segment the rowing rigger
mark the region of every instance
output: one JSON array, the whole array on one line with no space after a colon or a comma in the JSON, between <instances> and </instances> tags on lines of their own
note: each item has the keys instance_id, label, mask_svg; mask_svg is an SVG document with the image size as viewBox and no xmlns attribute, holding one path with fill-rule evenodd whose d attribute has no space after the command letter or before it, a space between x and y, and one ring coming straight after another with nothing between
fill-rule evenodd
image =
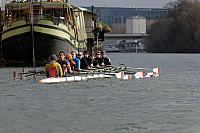
<instances>
[{"instance_id":1,"label":"rowing rigger","mask_svg":"<svg viewBox=\"0 0 200 133\"><path fill-rule=\"evenodd\" d=\"M23 69L20 73L16 74L16 71L13 72L13 76L15 80L16 79L16 75L19 75L21 80L23 80L26 78L24 77L34 76L34 79L39 82L42 83L53 83L68 82L83 81L91 79L108 78L114 78L124 80L129 80L132 78L140 79L157 77L160 76L160 67L151 69L152 71L149 71L150 69L147 71L147 69L143 69L143 70L136 72L134 69L134 71L128 67L110 67L108 68L104 68L89 70L83 70L73 75L66 75L66 77L58 78L49 78L37 79L38 76L43 76L44 78L44 71L40 70L36 70L24 72L24 70ZM26 76L21 76L24 75Z\"/></svg>"}]
</instances>

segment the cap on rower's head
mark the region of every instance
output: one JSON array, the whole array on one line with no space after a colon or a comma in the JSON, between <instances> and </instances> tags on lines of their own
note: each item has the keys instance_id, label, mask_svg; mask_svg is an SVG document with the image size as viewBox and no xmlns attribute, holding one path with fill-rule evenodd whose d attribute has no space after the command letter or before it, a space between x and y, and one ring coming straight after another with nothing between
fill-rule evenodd
<instances>
[{"instance_id":1,"label":"cap on rower's head","mask_svg":"<svg viewBox=\"0 0 200 133\"><path fill-rule=\"evenodd\" d=\"M51 54L49 58L50 61L56 60L55 61L57 60L57 56L55 54Z\"/></svg>"}]
</instances>

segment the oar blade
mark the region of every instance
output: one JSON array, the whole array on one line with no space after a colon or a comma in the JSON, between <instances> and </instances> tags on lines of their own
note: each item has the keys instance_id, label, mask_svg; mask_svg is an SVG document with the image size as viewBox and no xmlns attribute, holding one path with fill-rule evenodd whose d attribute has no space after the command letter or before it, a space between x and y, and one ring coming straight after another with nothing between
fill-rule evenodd
<instances>
[{"instance_id":1,"label":"oar blade","mask_svg":"<svg viewBox=\"0 0 200 133\"><path fill-rule=\"evenodd\" d=\"M139 71L141 72L136 72L134 75L136 79L144 79L145 78L145 74L144 73L146 72L143 71Z\"/></svg>"},{"instance_id":2,"label":"oar blade","mask_svg":"<svg viewBox=\"0 0 200 133\"><path fill-rule=\"evenodd\" d=\"M160 67L156 67L158 68L153 68L154 75L155 77L159 77L161 75L161 71Z\"/></svg>"}]
</instances>

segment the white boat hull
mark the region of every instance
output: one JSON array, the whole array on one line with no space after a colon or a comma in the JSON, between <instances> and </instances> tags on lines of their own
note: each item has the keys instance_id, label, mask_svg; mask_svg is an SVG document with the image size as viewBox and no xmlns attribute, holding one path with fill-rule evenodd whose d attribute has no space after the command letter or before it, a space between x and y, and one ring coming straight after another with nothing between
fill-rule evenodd
<instances>
[{"instance_id":1,"label":"white boat hull","mask_svg":"<svg viewBox=\"0 0 200 133\"><path fill-rule=\"evenodd\" d=\"M47 78L39 80L40 83L44 83L48 84L53 83L68 82L72 82L81 81L92 79L103 78L111 78L114 76L102 74L93 74L95 75L81 76L72 76L68 77L56 78Z\"/></svg>"}]
</instances>

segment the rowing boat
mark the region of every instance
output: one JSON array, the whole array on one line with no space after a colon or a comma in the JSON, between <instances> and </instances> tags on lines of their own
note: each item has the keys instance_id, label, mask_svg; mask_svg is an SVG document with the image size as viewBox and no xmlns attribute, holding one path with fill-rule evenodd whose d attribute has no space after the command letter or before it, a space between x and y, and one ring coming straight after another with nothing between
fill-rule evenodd
<instances>
[{"instance_id":1,"label":"rowing boat","mask_svg":"<svg viewBox=\"0 0 200 133\"><path fill-rule=\"evenodd\" d=\"M42 83L48 83L46 84L53 83L68 82L70 82L83 81L91 79L104 78L110 78L113 76L101 74L97 75L99 74L93 74L95 75L81 76L72 76L68 77L56 78L48 78L42 79L37 82Z\"/></svg>"},{"instance_id":2,"label":"rowing boat","mask_svg":"<svg viewBox=\"0 0 200 133\"><path fill-rule=\"evenodd\" d=\"M64 75L64 77L60 78L45 78L44 73L44 71L40 70L34 70L30 71L30 70L26 72L23 70L19 73L18 74L21 78L19 79L23 79L26 77L34 76L35 80L37 75L38 76L40 77L39 81L37 76L37 81L40 83L42 83L48 84L53 83L70 82L83 81L93 79L114 78L124 80L130 80L131 78L140 79L151 78L160 76L160 69L159 67L151 69L143 68L144 69L139 68L121 67L105 67L103 68L95 68L88 70L82 70L78 72L76 72L72 74ZM16 78L16 72L12 74L15 75L14 78L15 80ZM26 76L21 76L24 75Z\"/></svg>"},{"instance_id":3,"label":"rowing boat","mask_svg":"<svg viewBox=\"0 0 200 133\"><path fill-rule=\"evenodd\" d=\"M75 76L71 76L59 78L47 78L38 80L39 83L47 83L45 84L53 83L68 82L84 81L87 80L92 79L96 79L111 78L123 79L124 80L129 79L132 77L130 76L121 74L124 72L119 72L117 73L108 73L100 74L102 73L98 74L94 74Z\"/></svg>"}]
</instances>

